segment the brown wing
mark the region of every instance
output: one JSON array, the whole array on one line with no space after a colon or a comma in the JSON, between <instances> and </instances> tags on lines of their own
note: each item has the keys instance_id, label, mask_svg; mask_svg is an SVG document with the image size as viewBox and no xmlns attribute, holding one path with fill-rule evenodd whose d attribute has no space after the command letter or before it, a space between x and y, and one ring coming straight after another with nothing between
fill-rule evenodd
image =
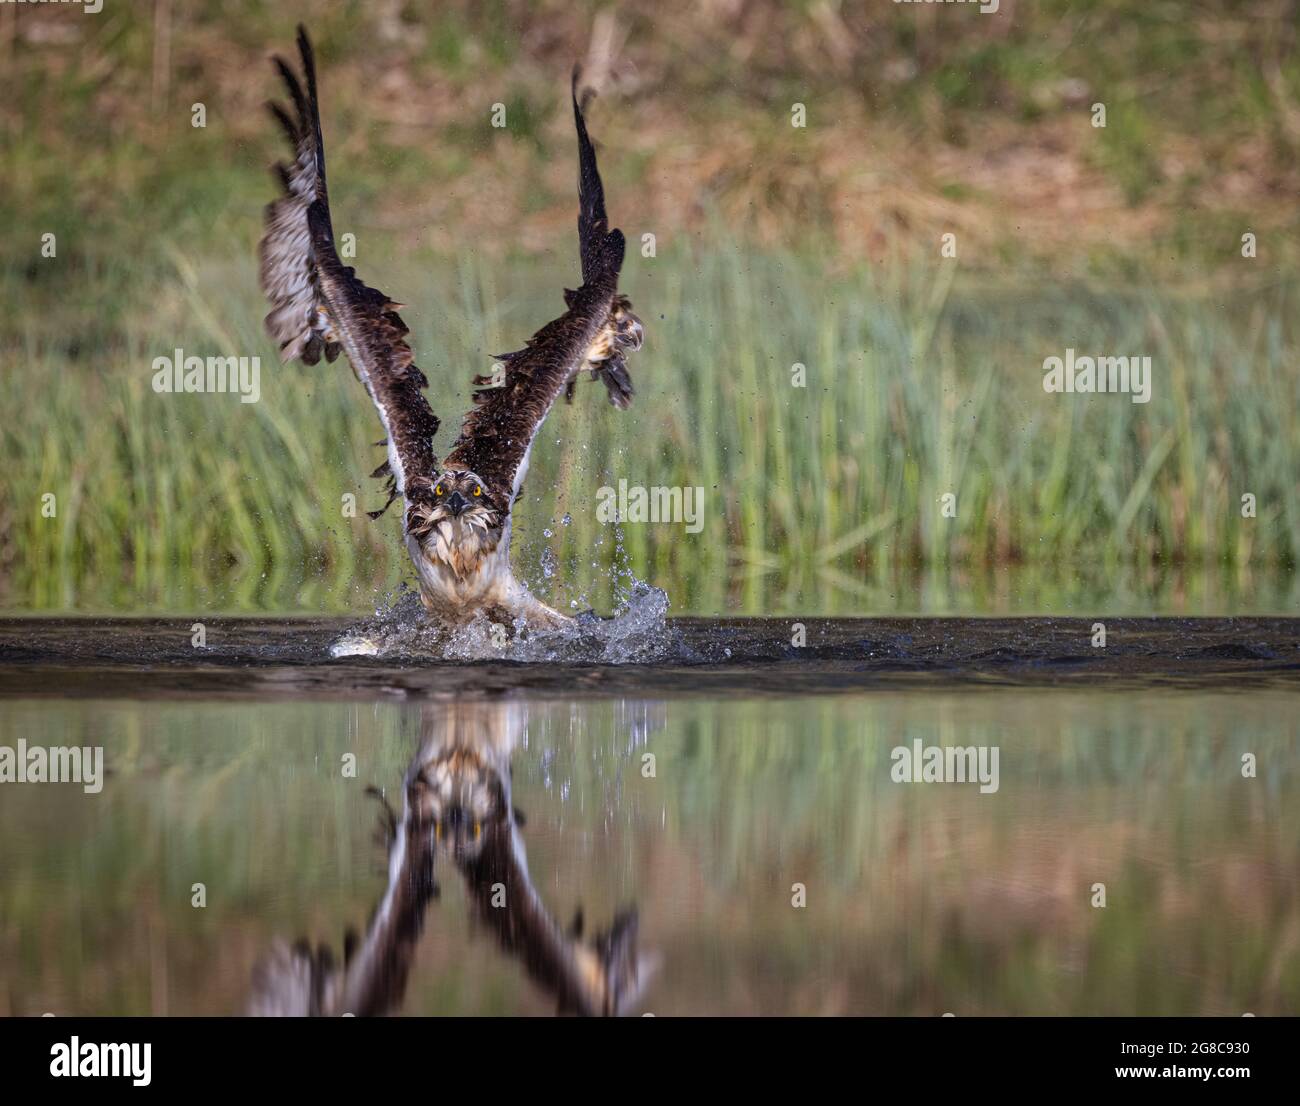
<instances>
[{"instance_id":1,"label":"brown wing","mask_svg":"<svg viewBox=\"0 0 1300 1106\"><path fill-rule=\"evenodd\" d=\"M585 95L580 102L578 93L579 67L575 66L571 80L571 93L579 153L579 208L578 227L583 283L598 280L608 267L611 246L603 187L597 165L595 152L586 128L583 107L590 94ZM623 238L621 232L615 231L617 237L618 257L612 272L616 282L622 260Z\"/></svg>"},{"instance_id":2,"label":"brown wing","mask_svg":"<svg viewBox=\"0 0 1300 1106\"><path fill-rule=\"evenodd\" d=\"M291 946L279 938L256 964L244 1012L251 1016L337 1017L342 1015L379 1016L398 1010L403 1000L428 905L440 894L434 875L434 839L432 829L408 803L400 823L378 791L370 790L383 801L386 818L382 826L388 839L388 884L362 937L351 931L345 936L343 962L339 963L328 945L313 947L304 939Z\"/></svg>"},{"instance_id":3,"label":"brown wing","mask_svg":"<svg viewBox=\"0 0 1300 1106\"><path fill-rule=\"evenodd\" d=\"M433 477L437 468L430 441L440 425L422 391L429 381L414 364L405 337L408 331L390 298L357 279L353 269L342 265L337 255L329 212L313 50L303 27L299 25L297 42L306 83L306 92L291 67L279 58L273 59L292 100L293 114L277 103L268 105L294 147L294 161L275 167L285 192L266 209L265 233L260 245L261 284L272 306L264 323L286 362L297 358L314 365L323 353L332 362L342 347L375 405L387 434L388 461L373 474L391 476L389 501L405 493L410 480Z\"/></svg>"},{"instance_id":4,"label":"brown wing","mask_svg":"<svg viewBox=\"0 0 1300 1106\"><path fill-rule=\"evenodd\" d=\"M586 1016L618 1016L638 1002L653 970L653 958L643 955L638 944L638 917L635 908L617 913L609 928L584 939L580 914L572 928L566 932L545 905L529 876L524 848L514 820L487 826L484 846L477 856L456 858L477 920L494 935L503 952L520 960L531 979L556 999L559 1013Z\"/></svg>"},{"instance_id":5,"label":"brown wing","mask_svg":"<svg viewBox=\"0 0 1300 1106\"><path fill-rule=\"evenodd\" d=\"M508 511L526 474L528 453L536 435L556 399L583 364L587 351L607 321L615 298L625 245L621 230L608 231L602 185L577 94L578 73L575 68L572 87L573 107L579 147L579 240L584 285L575 292L566 292L567 311L529 339L524 349L498 358L505 368L498 387L483 387L474 393L474 406L465 417L459 436L446 459L446 466L468 468L485 481L495 502ZM493 383L493 377L475 377L476 385Z\"/></svg>"}]
</instances>

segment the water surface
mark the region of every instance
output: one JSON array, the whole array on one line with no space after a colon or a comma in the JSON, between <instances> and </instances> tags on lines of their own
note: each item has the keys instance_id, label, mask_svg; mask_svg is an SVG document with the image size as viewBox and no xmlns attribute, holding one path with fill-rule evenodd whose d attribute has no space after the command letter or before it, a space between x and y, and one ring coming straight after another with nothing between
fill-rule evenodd
<instances>
[{"instance_id":1,"label":"water surface","mask_svg":"<svg viewBox=\"0 0 1300 1106\"><path fill-rule=\"evenodd\" d=\"M322 653L342 628L336 623L232 623L208 629L216 654L196 660L183 623L0 623L0 744L103 745L108 778L98 795L71 784L0 784L0 1014L201 1014L313 1005L320 1012L431 1014L601 1012L673 1014L1294 1014L1300 1011L1300 720L1293 621L1112 624L1105 661L1088 644L1089 623L863 621L807 624L809 652L791 652L786 624L672 624L677 652L660 664L430 662L428 658L329 661ZM984 794L977 783L895 783L893 750L914 743L998 749L998 789ZM419 813L403 818L412 779L424 769Z\"/></svg>"}]
</instances>

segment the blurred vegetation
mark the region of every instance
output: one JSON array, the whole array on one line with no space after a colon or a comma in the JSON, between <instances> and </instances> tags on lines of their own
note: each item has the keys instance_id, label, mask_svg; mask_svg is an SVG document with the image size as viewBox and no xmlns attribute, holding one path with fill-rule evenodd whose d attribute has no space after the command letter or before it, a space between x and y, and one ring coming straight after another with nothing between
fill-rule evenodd
<instances>
[{"instance_id":1,"label":"blurred vegetation","mask_svg":"<svg viewBox=\"0 0 1300 1106\"><path fill-rule=\"evenodd\" d=\"M271 52L291 53L294 23L307 21L321 56L327 140L343 223L368 234L395 230L407 248L555 251L554 230L572 225L572 135L565 102L567 74L579 58L602 93L593 118L617 215L629 230L672 237L703 234L715 211L762 243L795 248L823 234L850 257L881 256L900 244L934 253L941 232L958 232L966 264L1004 271L1010 258L1067 271L1135 263L1176 272L1190 260L1217 265L1236 257L1244 230L1259 233L1264 267L1295 258L1300 163L1300 63L1297 0L1195 0L1182 4L1111 0L1004 0L994 15L966 5L720 0L645 5L563 0L443 0L435 11L408 0L267 3L262 0L145 0L87 16L71 5L3 5L0 34L8 95L0 106L7 186L0 194L0 221L22 233L5 247L30 258L26 231L64 231L77 252L114 256L128 243L147 285L156 276L143 265L169 236L205 252L221 245L251 249L268 187L261 171L281 150L260 102L280 93L266 60ZM507 128L488 125L493 103L507 105ZM790 126L792 104L806 105L807 128ZM191 127L192 103L206 105L207 127ZM1093 103L1107 105L1106 128L1093 127Z\"/></svg>"},{"instance_id":2,"label":"blurred vegetation","mask_svg":"<svg viewBox=\"0 0 1300 1106\"><path fill-rule=\"evenodd\" d=\"M636 902L643 942L665 962L648 1007L658 1013L781 1013L1227 1015L1300 1013L1300 958L1294 938L1300 865L1300 728L1289 693L963 691L811 700L533 703L513 766L514 802L525 812L529 869L548 907L563 920L581 903L590 927ZM420 707L387 704L87 702L13 703L0 719L0 741L104 745L108 782L96 797L67 786L16 786L0 808L0 1014L225 1013L240 1009L253 964L274 936L340 945L345 928L363 926L384 884L383 851L373 838L379 809L363 788L378 784L393 802L420 736ZM484 935L470 928L459 881L442 870L443 899L431 909L405 1009L408 1013L547 1011L547 1005ZM999 791L892 783L890 749L918 738L928 744L999 746ZM791 885L808 887L807 909L790 908ZM1242 752L1257 756L1258 778L1241 777ZM1107 884L1106 910L1090 906L1093 883ZM206 884L207 908L191 907L193 883ZM656 777L641 776L641 753L655 753ZM357 756L356 779L339 770L345 752Z\"/></svg>"},{"instance_id":3,"label":"blurred vegetation","mask_svg":"<svg viewBox=\"0 0 1300 1106\"><path fill-rule=\"evenodd\" d=\"M516 559L526 577L553 600L609 606L612 568L653 579L686 610L853 609L873 581L894 580L917 564L984 572L1009 564L1114 581L1123 568L1201 568L1230 577L1288 569L1300 547L1300 376L1296 375L1300 288L1293 284L1215 304L1146 287L1097 292L1080 285L1006 292L984 281L960 282L939 263L825 276L813 261L733 249L660 256L628 273L633 302L643 304L652 341L637 357L638 404L620 414L586 381L573 405L552 412L525 487ZM24 371L0 376L0 408L28 413L0 428L0 463L15 494L3 529L8 604L43 609L145 605L155 608L366 608L407 572L395 512L372 523L363 510L383 503L379 484L365 476L380 459L378 419L345 365L281 368L260 329L261 308L251 261L201 268L177 252L170 283L149 316L123 329L124 350L84 368L33 343ZM450 428L468 401L468 375L554 313L565 267L527 268L516 289L466 254L456 272L386 265L389 294L439 307L410 315L414 344ZM1154 399L1140 406L1124 395L1062 396L1043 392L1041 361L1065 348L1151 353ZM261 402L243 405L235 395L156 395L150 360L177 348L203 356L233 349L262 353ZM608 525L597 520L597 490L620 481L704 487L703 531L686 535L680 525ZM58 517L42 517L40 495L58 495ZM940 497L957 494L957 518L942 518ZM1242 494L1256 496L1257 518L1241 518ZM791 386L793 364L807 366L807 387Z\"/></svg>"},{"instance_id":4,"label":"blurred vegetation","mask_svg":"<svg viewBox=\"0 0 1300 1106\"><path fill-rule=\"evenodd\" d=\"M305 18L319 46L335 225L357 235L360 274L401 301L449 443L473 373L554 315L575 275L573 141L563 82L576 57L603 92L592 111L613 217L634 244L654 233L657 257L630 250L625 283L647 324L648 345L634 360L639 402L622 417L586 388L551 420L534 460L518 535L523 573L555 601L609 605L611 566L653 579L685 610L865 609L910 588L908 573L971 574L981 581L1008 567L1035 576L1027 590L1049 602L1127 574L1209 573L1208 596L1252 594L1291 598L1300 537L1296 267L1300 81L1294 0L1178 4L1003 2L997 15L962 6L723 0L708 4L441 3L436 17L415 3L264 4L246 0L157 0L86 15L70 5L0 6L0 58L9 94L0 107L0 409L23 413L0 426L0 604L16 609L365 608L404 575L394 522L343 518L343 493L370 497L378 424L346 367L280 368L262 330L253 256L279 137L259 106L278 91L265 56L291 50L293 23ZM595 488L618 482L706 487L705 532L631 525L618 535L594 522ZM1044 395L1041 361L1066 349L1153 357L1154 400ZM153 394L151 361L180 347L188 354L261 355L263 399ZM939 257L940 234L957 234L957 260ZM938 497L957 494L958 518L940 518ZM59 496L58 519L40 517L45 491ZM1245 231L1258 235L1258 258L1240 256ZM808 127L790 127L791 104L807 106ZM1240 518L1241 494L1257 498L1258 518ZM790 387L794 364L807 365L808 388ZM496 102L507 105L507 128L488 125ZM1107 104L1107 127L1091 126L1093 103ZM57 257L40 256L45 233L56 235Z\"/></svg>"}]
</instances>

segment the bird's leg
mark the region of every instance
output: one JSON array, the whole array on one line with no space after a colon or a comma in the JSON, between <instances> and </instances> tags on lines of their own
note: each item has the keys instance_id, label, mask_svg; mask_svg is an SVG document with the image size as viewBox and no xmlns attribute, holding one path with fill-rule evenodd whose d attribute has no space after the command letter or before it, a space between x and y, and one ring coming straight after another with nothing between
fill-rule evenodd
<instances>
[{"instance_id":1,"label":"bird's leg","mask_svg":"<svg viewBox=\"0 0 1300 1106\"><path fill-rule=\"evenodd\" d=\"M528 594L517 606L517 616L522 616L531 630L558 630L574 622L573 618L553 608Z\"/></svg>"}]
</instances>

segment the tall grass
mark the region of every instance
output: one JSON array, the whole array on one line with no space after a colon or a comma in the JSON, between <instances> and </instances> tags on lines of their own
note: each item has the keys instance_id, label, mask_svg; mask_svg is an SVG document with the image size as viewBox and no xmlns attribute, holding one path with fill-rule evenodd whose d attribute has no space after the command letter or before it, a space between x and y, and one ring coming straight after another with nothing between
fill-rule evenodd
<instances>
[{"instance_id":1,"label":"tall grass","mask_svg":"<svg viewBox=\"0 0 1300 1106\"><path fill-rule=\"evenodd\" d=\"M1124 573L1191 564L1228 572L1289 570L1300 547L1300 384L1296 286L1290 282L1231 295L1135 287L1099 293L1080 284L1003 288L964 278L952 262L905 262L828 272L819 260L727 246L630 260L625 282L647 326L647 343L631 365L639 392L631 412L618 413L585 381L573 405L553 410L535 451L516 530L518 567L553 603L611 604L614 566L663 585L684 610L848 609L868 606L866 585L926 566L978 575L1016 564L1060 583L1089 578L1100 595ZM379 422L346 364L281 367L264 335L252 262L194 257L173 245L145 306L122 307L111 267L51 319L15 270L4 283L19 324L0 382L0 601L11 608L362 609L406 574L395 510L376 524L363 515L383 498L366 474L381 459ZM430 398L444 425L434 449L445 453L468 401L468 379L560 310L559 289L573 279L568 257L484 267L471 255L452 262L363 259L360 270L404 303L418 362L431 377ZM1153 400L1044 393L1042 360L1070 346L1079 352L1152 356ZM189 355L260 355L262 401L245 405L232 395L158 395L151 389L152 359L180 347ZM596 489L623 479L632 485L704 487L703 527L598 523ZM1242 518L1241 496L1255 496L1257 517ZM42 516L42 494L56 496L56 516ZM944 494L956 495L956 518L942 513ZM806 365L806 387L794 386L795 364Z\"/></svg>"}]
</instances>

